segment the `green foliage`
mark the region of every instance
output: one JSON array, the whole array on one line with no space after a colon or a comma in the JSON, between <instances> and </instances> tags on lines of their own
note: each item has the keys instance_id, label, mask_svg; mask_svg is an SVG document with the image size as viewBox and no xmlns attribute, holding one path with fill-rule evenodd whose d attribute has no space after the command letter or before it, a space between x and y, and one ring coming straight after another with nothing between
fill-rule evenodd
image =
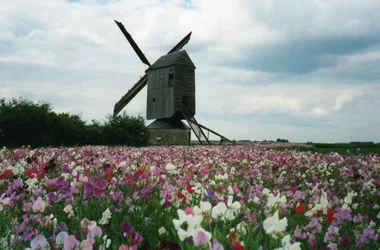
<instances>
[{"instance_id":1,"label":"green foliage","mask_svg":"<svg viewBox=\"0 0 380 250\"><path fill-rule=\"evenodd\" d=\"M25 99L13 99L7 102L4 98L0 100L0 146L4 146L14 148L26 145L33 147L56 146L106 145L144 146L148 144L149 135L149 131L144 122L144 118L140 116L136 117L129 116L125 113L117 116L108 116L107 121L103 124L92 119L92 124L87 124L82 119L80 115L65 113L54 113L50 104L44 102L40 103L33 102Z\"/></svg>"},{"instance_id":2,"label":"green foliage","mask_svg":"<svg viewBox=\"0 0 380 250\"><path fill-rule=\"evenodd\" d=\"M136 117L132 117L128 115L124 112L123 114L116 116L112 116L110 115L106 118L108 119L104 126L104 137L108 145L116 145L139 146L143 146L148 144L149 138L149 132L148 128L144 125L144 118L141 116Z\"/></svg>"}]
</instances>

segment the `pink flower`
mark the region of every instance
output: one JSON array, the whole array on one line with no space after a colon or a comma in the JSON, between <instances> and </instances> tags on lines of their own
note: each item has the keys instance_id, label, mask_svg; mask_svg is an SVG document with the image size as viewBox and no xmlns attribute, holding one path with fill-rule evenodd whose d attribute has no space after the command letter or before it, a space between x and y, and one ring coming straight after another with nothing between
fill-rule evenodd
<instances>
[{"instance_id":1,"label":"pink flower","mask_svg":"<svg viewBox=\"0 0 380 250\"><path fill-rule=\"evenodd\" d=\"M89 239L82 241L81 246L81 250L91 250L93 249L93 245L95 242L95 240L93 239Z\"/></svg>"},{"instance_id":2,"label":"pink flower","mask_svg":"<svg viewBox=\"0 0 380 250\"><path fill-rule=\"evenodd\" d=\"M73 248L77 245L77 241L74 235L70 235L70 236L65 237L64 242L64 249L63 247L64 250L68 250L75 249Z\"/></svg>"},{"instance_id":3,"label":"pink flower","mask_svg":"<svg viewBox=\"0 0 380 250\"><path fill-rule=\"evenodd\" d=\"M206 233L202 230L200 230L196 236L194 241L194 245L197 246L205 245L209 243L210 239Z\"/></svg>"},{"instance_id":4,"label":"pink flower","mask_svg":"<svg viewBox=\"0 0 380 250\"><path fill-rule=\"evenodd\" d=\"M87 234L87 238L90 239L94 239L96 237L101 237L102 235L102 231L100 227L98 226L94 226L96 227L90 227L88 228L89 230Z\"/></svg>"},{"instance_id":5,"label":"pink flower","mask_svg":"<svg viewBox=\"0 0 380 250\"><path fill-rule=\"evenodd\" d=\"M184 211L186 215L189 215L190 214L194 216L194 212L192 208L190 207L186 207Z\"/></svg>"},{"instance_id":6,"label":"pink flower","mask_svg":"<svg viewBox=\"0 0 380 250\"><path fill-rule=\"evenodd\" d=\"M119 250L137 250L137 246L136 245L132 246L125 245L121 245L119 248Z\"/></svg>"},{"instance_id":7,"label":"pink flower","mask_svg":"<svg viewBox=\"0 0 380 250\"><path fill-rule=\"evenodd\" d=\"M32 206L33 211L35 212L40 211L40 212L44 212L45 208L45 202L43 201L41 197L38 197L36 201L35 200Z\"/></svg>"}]
</instances>

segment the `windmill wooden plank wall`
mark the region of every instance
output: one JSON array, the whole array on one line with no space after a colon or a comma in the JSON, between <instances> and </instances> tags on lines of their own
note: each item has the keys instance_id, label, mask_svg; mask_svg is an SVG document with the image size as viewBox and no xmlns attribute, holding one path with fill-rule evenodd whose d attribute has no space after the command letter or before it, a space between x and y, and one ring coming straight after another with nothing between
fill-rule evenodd
<instances>
[{"instance_id":1,"label":"windmill wooden plank wall","mask_svg":"<svg viewBox=\"0 0 380 250\"><path fill-rule=\"evenodd\" d=\"M175 116L179 119L184 119L183 112L183 106L185 104L190 114L195 115L195 67L186 51L179 51L162 57L155 62L146 72L148 76L148 87L147 110L147 119L156 119L167 118Z\"/></svg>"}]
</instances>

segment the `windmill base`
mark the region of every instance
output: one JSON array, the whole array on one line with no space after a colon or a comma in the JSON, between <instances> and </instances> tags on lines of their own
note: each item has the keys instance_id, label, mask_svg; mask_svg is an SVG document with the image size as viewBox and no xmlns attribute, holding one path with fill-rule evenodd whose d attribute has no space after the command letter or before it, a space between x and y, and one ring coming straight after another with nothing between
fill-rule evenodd
<instances>
[{"instance_id":1,"label":"windmill base","mask_svg":"<svg viewBox=\"0 0 380 250\"><path fill-rule=\"evenodd\" d=\"M191 130L189 126L188 126L179 119L173 118L167 118L165 119L158 119L152 122L148 127L150 130L151 134L149 142L152 145L190 145L191 137Z\"/></svg>"}]
</instances>

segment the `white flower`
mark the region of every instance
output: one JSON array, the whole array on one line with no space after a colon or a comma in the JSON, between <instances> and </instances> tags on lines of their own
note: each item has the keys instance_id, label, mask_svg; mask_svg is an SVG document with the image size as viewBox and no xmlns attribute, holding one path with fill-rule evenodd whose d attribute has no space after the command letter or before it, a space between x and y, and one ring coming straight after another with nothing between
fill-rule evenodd
<instances>
[{"instance_id":1,"label":"white flower","mask_svg":"<svg viewBox=\"0 0 380 250\"><path fill-rule=\"evenodd\" d=\"M253 202L257 204L261 201L260 200L259 197L255 196L253 199Z\"/></svg>"},{"instance_id":2,"label":"white flower","mask_svg":"<svg viewBox=\"0 0 380 250\"><path fill-rule=\"evenodd\" d=\"M269 217L264 220L263 224L264 230L265 230L267 234L275 235L276 233L285 231L286 228L288 223L287 224L287 219L285 216L283 219L279 220L279 218L278 211L276 211L272 217Z\"/></svg>"},{"instance_id":3,"label":"white flower","mask_svg":"<svg viewBox=\"0 0 380 250\"><path fill-rule=\"evenodd\" d=\"M267 188L264 188L262 192L263 195L268 195L272 192Z\"/></svg>"},{"instance_id":4,"label":"white flower","mask_svg":"<svg viewBox=\"0 0 380 250\"><path fill-rule=\"evenodd\" d=\"M235 216L236 216L239 211L241 207L241 204L237 201L236 201L232 203L233 198L232 196L228 196L227 206L224 202L220 202L214 207L212 209L211 217L215 219L217 219L220 215L222 218L222 220L228 219L226 220L232 220L236 218Z\"/></svg>"},{"instance_id":5,"label":"white flower","mask_svg":"<svg viewBox=\"0 0 380 250\"><path fill-rule=\"evenodd\" d=\"M236 201L232 203L233 198L232 196L228 196L227 206L228 208L225 215L226 219L231 220L235 219L235 216L239 211L241 207L241 206L240 202Z\"/></svg>"},{"instance_id":6,"label":"white flower","mask_svg":"<svg viewBox=\"0 0 380 250\"><path fill-rule=\"evenodd\" d=\"M165 168L168 172L175 170L177 167L171 163L168 163Z\"/></svg>"},{"instance_id":7,"label":"white flower","mask_svg":"<svg viewBox=\"0 0 380 250\"><path fill-rule=\"evenodd\" d=\"M271 193L270 193L268 198L268 202L267 205L271 208L277 205L277 203L281 204L285 204L287 201L286 196L281 196L280 198L280 193L276 193L278 194L275 196Z\"/></svg>"},{"instance_id":8,"label":"white flower","mask_svg":"<svg viewBox=\"0 0 380 250\"><path fill-rule=\"evenodd\" d=\"M177 232L178 235L181 241L184 241L186 238L191 236L193 230L197 229L201 227L200 225L203 220L203 215L194 215L190 214L186 215L184 211L178 208L177 212L179 219L173 219L173 223ZM180 227L184 223L188 224L187 225L187 229L186 230Z\"/></svg>"},{"instance_id":9,"label":"white flower","mask_svg":"<svg viewBox=\"0 0 380 250\"><path fill-rule=\"evenodd\" d=\"M219 202L217 205L212 208L212 210L211 217L215 219L216 219L220 216L224 216L225 212L226 212L227 208L226 204L223 202Z\"/></svg>"},{"instance_id":10,"label":"white flower","mask_svg":"<svg viewBox=\"0 0 380 250\"><path fill-rule=\"evenodd\" d=\"M210 210L211 212L212 206L210 202L202 202L201 200L200 205L200 207L196 206L195 205L193 209L194 213L194 214L198 214L197 215L208 213Z\"/></svg>"},{"instance_id":11,"label":"white flower","mask_svg":"<svg viewBox=\"0 0 380 250\"><path fill-rule=\"evenodd\" d=\"M25 183L26 183L28 187L27 190L30 192L35 189L35 186L36 188L38 182L39 182L37 178L30 178L26 180Z\"/></svg>"},{"instance_id":12,"label":"white flower","mask_svg":"<svg viewBox=\"0 0 380 250\"><path fill-rule=\"evenodd\" d=\"M228 175L226 172L224 175L218 174L215 176L215 180L224 180L228 179Z\"/></svg>"},{"instance_id":13,"label":"white flower","mask_svg":"<svg viewBox=\"0 0 380 250\"><path fill-rule=\"evenodd\" d=\"M110 219L112 214L108 208L103 212L102 217L102 218L99 222L100 225L104 225L109 223L109 219Z\"/></svg>"},{"instance_id":14,"label":"white flower","mask_svg":"<svg viewBox=\"0 0 380 250\"><path fill-rule=\"evenodd\" d=\"M285 236L284 236L281 242L283 247L277 248L274 250L301 250L301 246L300 248L301 243L300 242L290 243L290 240L291 238L289 234Z\"/></svg>"},{"instance_id":15,"label":"white flower","mask_svg":"<svg viewBox=\"0 0 380 250\"><path fill-rule=\"evenodd\" d=\"M158 231L160 235L162 235L166 233L166 229L163 227L161 227Z\"/></svg>"},{"instance_id":16,"label":"white flower","mask_svg":"<svg viewBox=\"0 0 380 250\"><path fill-rule=\"evenodd\" d=\"M248 224L243 221L239 223L236 227L236 231L244 235L246 235L247 234Z\"/></svg>"}]
</instances>

